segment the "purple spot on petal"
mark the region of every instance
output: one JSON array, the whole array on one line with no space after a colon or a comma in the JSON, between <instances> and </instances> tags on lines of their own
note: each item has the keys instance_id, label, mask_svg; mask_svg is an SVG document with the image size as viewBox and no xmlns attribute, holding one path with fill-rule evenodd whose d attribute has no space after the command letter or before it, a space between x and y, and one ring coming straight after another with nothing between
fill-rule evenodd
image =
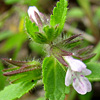
<instances>
[{"instance_id":1,"label":"purple spot on petal","mask_svg":"<svg viewBox=\"0 0 100 100\"><path fill-rule=\"evenodd\" d=\"M79 76L83 77L85 76L81 75Z\"/></svg>"},{"instance_id":2,"label":"purple spot on petal","mask_svg":"<svg viewBox=\"0 0 100 100\"><path fill-rule=\"evenodd\" d=\"M74 77L73 82L75 82L76 78L75 79Z\"/></svg>"}]
</instances>

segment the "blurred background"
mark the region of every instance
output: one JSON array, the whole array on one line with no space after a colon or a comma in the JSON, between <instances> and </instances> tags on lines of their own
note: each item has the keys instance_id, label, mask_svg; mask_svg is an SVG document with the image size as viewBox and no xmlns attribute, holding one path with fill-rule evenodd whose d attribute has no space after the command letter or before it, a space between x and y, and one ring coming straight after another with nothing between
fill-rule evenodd
<instances>
[{"instance_id":1,"label":"blurred background","mask_svg":"<svg viewBox=\"0 0 100 100\"><path fill-rule=\"evenodd\" d=\"M43 48L43 45L42 44L40 45L32 41L31 40L28 36L26 31L25 28L24 21L25 23L25 18L27 15L27 11L29 6L36 6L39 10L41 12L47 15L48 16L53 13L52 12L53 8L58 0L0 0L0 59L3 58L11 58L14 60L31 60L35 57L40 58L42 59L45 55L45 53L42 48ZM92 59L95 61L99 62L100 60L100 0L67 0L69 1L68 6L67 18L64 29L64 33L67 34L68 37L72 35L73 34L83 34L82 36L84 40L84 46L92 45L95 47L94 48L93 52L98 54ZM72 99L69 95L69 100L100 100L100 82L93 82L93 90L92 92L87 94L84 96L78 95L75 91L71 94L75 95ZM41 100L36 98L40 97L44 97L44 93L43 86L39 86L34 89L29 92L31 93L28 93L19 99L20 100ZM0 60L0 90L2 90L5 86L9 84L7 80L7 78L2 75L2 69L9 67Z\"/></svg>"}]
</instances>

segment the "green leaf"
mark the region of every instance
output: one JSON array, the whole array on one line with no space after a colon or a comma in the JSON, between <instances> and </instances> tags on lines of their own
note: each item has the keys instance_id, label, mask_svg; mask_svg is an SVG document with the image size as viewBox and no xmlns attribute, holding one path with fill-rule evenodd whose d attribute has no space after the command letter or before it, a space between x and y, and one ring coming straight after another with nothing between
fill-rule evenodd
<instances>
[{"instance_id":1,"label":"green leaf","mask_svg":"<svg viewBox=\"0 0 100 100\"><path fill-rule=\"evenodd\" d=\"M4 58L2 58L2 60L11 65L16 66L19 68L23 67L27 68L36 67L37 66L41 66L41 64L37 61L34 60L30 61L18 61L10 59ZM5 69L5 71L11 71L9 69ZM15 68L14 66L13 68ZM25 67L25 66L26 66L27 67ZM12 69L12 68L11 67L11 69ZM24 69L25 68L23 68L23 69Z\"/></svg>"},{"instance_id":2,"label":"green leaf","mask_svg":"<svg viewBox=\"0 0 100 100\"><path fill-rule=\"evenodd\" d=\"M37 99L35 100L46 100L45 97L41 97Z\"/></svg>"},{"instance_id":3,"label":"green leaf","mask_svg":"<svg viewBox=\"0 0 100 100\"><path fill-rule=\"evenodd\" d=\"M52 41L55 37L55 29L53 27L45 26L43 29L45 33L48 40L48 41Z\"/></svg>"},{"instance_id":4,"label":"green leaf","mask_svg":"<svg viewBox=\"0 0 100 100\"><path fill-rule=\"evenodd\" d=\"M86 64L88 69L89 69L93 72L88 76L86 77L91 81L100 81L100 63L92 62L90 62Z\"/></svg>"},{"instance_id":5,"label":"green leaf","mask_svg":"<svg viewBox=\"0 0 100 100\"><path fill-rule=\"evenodd\" d=\"M4 0L6 4L11 4L19 2L21 0Z\"/></svg>"},{"instance_id":6,"label":"green leaf","mask_svg":"<svg viewBox=\"0 0 100 100\"><path fill-rule=\"evenodd\" d=\"M90 4L89 0L83 0L85 1L79 0L77 0L77 1L81 7L82 7L86 14L89 14L87 15L91 16L91 11Z\"/></svg>"},{"instance_id":7,"label":"green leaf","mask_svg":"<svg viewBox=\"0 0 100 100\"><path fill-rule=\"evenodd\" d=\"M73 7L75 8L69 9L67 16L69 18L81 18L85 15L84 14L83 10L77 7Z\"/></svg>"},{"instance_id":8,"label":"green leaf","mask_svg":"<svg viewBox=\"0 0 100 100\"><path fill-rule=\"evenodd\" d=\"M35 38L34 37L35 32L39 32L39 29L37 25L36 27L36 24L31 22L29 18L27 16L26 19L26 23L25 21L26 29L31 38Z\"/></svg>"},{"instance_id":9,"label":"green leaf","mask_svg":"<svg viewBox=\"0 0 100 100\"><path fill-rule=\"evenodd\" d=\"M41 78L41 74L43 74L41 72L42 68L40 67L41 65L38 61L32 60L34 61L25 61L27 62L23 61L15 61L7 59L2 59L5 61L10 64L14 65L16 67L14 67L7 69L3 70L4 73L2 73L6 76L8 76L10 81L14 83L25 81L28 81L37 80Z\"/></svg>"},{"instance_id":10,"label":"green leaf","mask_svg":"<svg viewBox=\"0 0 100 100\"><path fill-rule=\"evenodd\" d=\"M7 4L11 4L16 3L26 4L30 6L32 6L36 5L39 0L27 0L29 1L25 0L5 0L3 1Z\"/></svg>"},{"instance_id":11,"label":"green leaf","mask_svg":"<svg viewBox=\"0 0 100 100\"><path fill-rule=\"evenodd\" d=\"M45 56L46 54L46 52L44 50L44 46L45 45L34 42L30 42L29 47L33 50L31 51L35 51L38 55Z\"/></svg>"},{"instance_id":12,"label":"green leaf","mask_svg":"<svg viewBox=\"0 0 100 100\"><path fill-rule=\"evenodd\" d=\"M24 81L24 82L28 81L37 80L41 78L41 69L35 69L35 70L21 73L10 76L9 79L11 82L16 83Z\"/></svg>"},{"instance_id":13,"label":"green leaf","mask_svg":"<svg viewBox=\"0 0 100 100\"><path fill-rule=\"evenodd\" d=\"M3 72L2 71L4 68L3 64L2 64L0 60L0 89L1 91L4 87L6 82L6 78L7 77L3 76Z\"/></svg>"},{"instance_id":14,"label":"green leaf","mask_svg":"<svg viewBox=\"0 0 100 100\"><path fill-rule=\"evenodd\" d=\"M95 61L99 60L100 56L100 41L97 46L95 48L93 52L93 53L97 53L96 54L91 60L91 61Z\"/></svg>"},{"instance_id":15,"label":"green leaf","mask_svg":"<svg viewBox=\"0 0 100 100\"><path fill-rule=\"evenodd\" d=\"M95 24L98 25L100 21L100 16L99 18L100 14L100 7L97 7L95 12L93 18Z\"/></svg>"},{"instance_id":16,"label":"green leaf","mask_svg":"<svg viewBox=\"0 0 100 100\"><path fill-rule=\"evenodd\" d=\"M44 34L40 33L36 33L35 35L34 33L34 38L35 42L40 43L48 43L48 39L47 41L46 35L45 37Z\"/></svg>"},{"instance_id":17,"label":"green leaf","mask_svg":"<svg viewBox=\"0 0 100 100\"><path fill-rule=\"evenodd\" d=\"M51 15L50 24L50 25L54 27L55 26L58 24L59 25L58 29L59 27L58 36L62 30L63 29L66 18L67 11L67 7L68 3L67 0L59 0L61 1L57 2L57 7L55 7L53 11L53 15Z\"/></svg>"},{"instance_id":18,"label":"green leaf","mask_svg":"<svg viewBox=\"0 0 100 100\"><path fill-rule=\"evenodd\" d=\"M48 57L44 59L43 66L43 76L44 88L46 92L46 98L48 98L50 100L64 100L65 96L66 95L64 94L69 92L69 88L65 86L65 75L66 73L62 66L62 65L59 64L57 60L53 57Z\"/></svg>"},{"instance_id":19,"label":"green leaf","mask_svg":"<svg viewBox=\"0 0 100 100\"><path fill-rule=\"evenodd\" d=\"M4 31L0 33L0 41L1 41L13 35L14 34L10 31Z\"/></svg>"},{"instance_id":20,"label":"green leaf","mask_svg":"<svg viewBox=\"0 0 100 100\"><path fill-rule=\"evenodd\" d=\"M29 18L26 17L26 24L25 22L27 33L28 31L28 34L35 42L40 43L47 43L47 39L45 35L44 37L44 34L40 33L39 30L38 26L36 26L36 24L31 22Z\"/></svg>"},{"instance_id":21,"label":"green leaf","mask_svg":"<svg viewBox=\"0 0 100 100\"><path fill-rule=\"evenodd\" d=\"M39 0L27 0L29 1L25 0L20 0L21 5L22 4L26 4L30 6L33 6L37 4Z\"/></svg>"},{"instance_id":22,"label":"green leaf","mask_svg":"<svg viewBox=\"0 0 100 100\"><path fill-rule=\"evenodd\" d=\"M1 53L5 53L11 50L16 47L16 48L22 45L24 41L25 42L26 41L26 37L25 33L17 33L13 35L9 38L8 39L2 47L1 45L0 52Z\"/></svg>"},{"instance_id":23,"label":"green leaf","mask_svg":"<svg viewBox=\"0 0 100 100\"><path fill-rule=\"evenodd\" d=\"M28 90L30 90L35 86L36 82L19 82L21 83L13 84L12 84L4 88L5 89L1 91L0 94L0 100L13 100L17 98L19 98L26 93L30 91Z\"/></svg>"}]
</instances>

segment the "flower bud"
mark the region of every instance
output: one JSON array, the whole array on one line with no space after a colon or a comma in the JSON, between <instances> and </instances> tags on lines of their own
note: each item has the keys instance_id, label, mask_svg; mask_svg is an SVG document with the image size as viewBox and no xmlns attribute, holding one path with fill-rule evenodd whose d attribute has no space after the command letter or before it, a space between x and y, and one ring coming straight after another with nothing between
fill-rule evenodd
<instances>
[{"instance_id":1,"label":"flower bud","mask_svg":"<svg viewBox=\"0 0 100 100\"><path fill-rule=\"evenodd\" d=\"M31 21L36 23L36 25L41 26L42 26L42 22L41 18L40 13L36 7L34 6L30 6L28 10L28 14L30 18Z\"/></svg>"},{"instance_id":2,"label":"flower bud","mask_svg":"<svg viewBox=\"0 0 100 100\"><path fill-rule=\"evenodd\" d=\"M31 21L35 23L37 24L35 25L42 27L44 25L42 24L47 24L48 23L48 19L45 17L45 15L40 12L39 11L35 6L30 6L28 10L28 14L29 16Z\"/></svg>"}]
</instances>

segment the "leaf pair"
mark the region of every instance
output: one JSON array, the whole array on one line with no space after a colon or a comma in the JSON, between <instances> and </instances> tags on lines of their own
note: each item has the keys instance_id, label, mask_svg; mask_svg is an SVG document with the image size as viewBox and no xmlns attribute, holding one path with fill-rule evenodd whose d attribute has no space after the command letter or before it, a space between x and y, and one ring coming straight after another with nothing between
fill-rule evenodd
<instances>
[{"instance_id":1,"label":"leaf pair","mask_svg":"<svg viewBox=\"0 0 100 100\"><path fill-rule=\"evenodd\" d=\"M61 0L57 3L57 7L55 7L53 11L53 15L51 15L50 24L51 25L44 25L43 27L39 27L35 25L37 24L31 22L29 18L26 18L26 24L25 22L27 33L28 31L28 35L36 42L39 43L48 44L52 42L61 32L64 26L65 20L66 20L67 8L67 1L65 0Z\"/></svg>"},{"instance_id":2,"label":"leaf pair","mask_svg":"<svg viewBox=\"0 0 100 100\"><path fill-rule=\"evenodd\" d=\"M11 64L15 66L16 67L10 68L3 70L5 76L9 76L9 80L13 83L15 83L23 81L28 81L37 80L41 78L41 66L39 62L35 61L25 62L27 61L15 61L4 58L3 60L6 61L6 62Z\"/></svg>"}]
</instances>

